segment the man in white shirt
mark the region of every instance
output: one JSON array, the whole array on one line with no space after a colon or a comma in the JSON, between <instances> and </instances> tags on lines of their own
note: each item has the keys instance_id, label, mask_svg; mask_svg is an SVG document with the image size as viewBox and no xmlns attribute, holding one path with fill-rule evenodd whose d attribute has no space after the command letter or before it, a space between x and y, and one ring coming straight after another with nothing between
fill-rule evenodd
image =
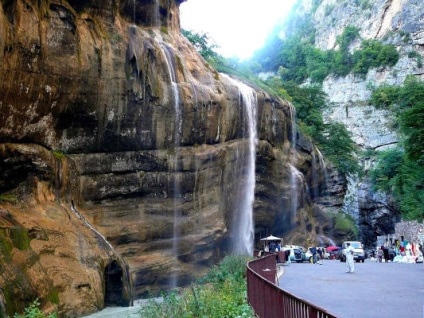
<instances>
[{"instance_id":1,"label":"man in white shirt","mask_svg":"<svg viewBox=\"0 0 424 318\"><path fill-rule=\"evenodd\" d=\"M346 257L346 261L347 267L346 273L354 273L354 258L353 256L354 252L354 248L349 244L351 243L346 243L347 247L344 251Z\"/></svg>"}]
</instances>

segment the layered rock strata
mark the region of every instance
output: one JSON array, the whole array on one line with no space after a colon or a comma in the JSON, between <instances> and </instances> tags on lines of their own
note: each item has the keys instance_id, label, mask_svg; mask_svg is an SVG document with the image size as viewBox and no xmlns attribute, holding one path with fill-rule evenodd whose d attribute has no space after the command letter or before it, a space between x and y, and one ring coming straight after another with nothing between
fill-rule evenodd
<instances>
[{"instance_id":1,"label":"layered rock strata","mask_svg":"<svg viewBox=\"0 0 424 318\"><path fill-rule=\"evenodd\" d=\"M249 149L246 133L247 119L243 96L233 81L212 69L180 34L178 7L181 1L43 1L17 0L4 2L0 8L0 75L2 79L0 91L0 213L1 271L0 276L5 308L11 314L36 297L40 297L44 310L58 310L61 315L72 317L95 311L109 304L123 304L153 291L187 283L229 252L235 223L242 216L239 205L246 180L245 162ZM270 232L304 242L328 231L331 227L321 209L311 207L325 189L323 172L310 173L311 166L318 164L312 144L297 134L296 147L290 144L294 134L291 105L254 87L257 107L257 130L258 134L254 214L256 239ZM293 169L299 171L293 184ZM293 211L293 192L297 200ZM316 189L313 197L307 188Z\"/></svg>"}]
</instances>

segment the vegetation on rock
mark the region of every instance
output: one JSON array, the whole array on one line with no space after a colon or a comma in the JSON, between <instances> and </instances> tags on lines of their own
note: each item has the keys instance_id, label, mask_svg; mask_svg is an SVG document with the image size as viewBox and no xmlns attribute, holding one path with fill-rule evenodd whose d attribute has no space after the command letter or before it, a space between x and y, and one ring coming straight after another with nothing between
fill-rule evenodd
<instances>
[{"instance_id":1,"label":"vegetation on rock","mask_svg":"<svg viewBox=\"0 0 424 318\"><path fill-rule=\"evenodd\" d=\"M40 303L37 299L26 308L25 308L23 313L21 314L16 314L15 313L14 318L56 318L58 317L56 313L46 314L43 313L39 307Z\"/></svg>"},{"instance_id":2,"label":"vegetation on rock","mask_svg":"<svg viewBox=\"0 0 424 318\"><path fill-rule=\"evenodd\" d=\"M334 214L333 217L333 221L334 225L333 232L335 235L343 237L347 240L354 240L358 238L359 229L358 228L356 224L354 219L349 215L345 213L339 212L341 213Z\"/></svg>"},{"instance_id":3,"label":"vegetation on rock","mask_svg":"<svg viewBox=\"0 0 424 318\"><path fill-rule=\"evenodd\" d=\"M268 44L260 51L256 55L254 59L260 63L262 71L271 71L275 72L279 69L283 81L293 81L300 85L308 79L312 82L321 83L328 75L332 74L336 76L345 76L351 72L360 75L365 75L369 69L381 66L392 66L396 64L399 58L399 54L393 45L385 45L378 41L374 40L363 40L359 49L352 53L350 51L351 44L359 38L359 29L352 26L347 26L341 35L337 37L337 41L338 49L324 51L317 48L314 45L315 40L314 35L315 31L311 23L306 20L302 23L298 22L296 31L291 35L283 40L278 37L278 33L276 33L268 40Z\"/></svg>"}]
</instances>

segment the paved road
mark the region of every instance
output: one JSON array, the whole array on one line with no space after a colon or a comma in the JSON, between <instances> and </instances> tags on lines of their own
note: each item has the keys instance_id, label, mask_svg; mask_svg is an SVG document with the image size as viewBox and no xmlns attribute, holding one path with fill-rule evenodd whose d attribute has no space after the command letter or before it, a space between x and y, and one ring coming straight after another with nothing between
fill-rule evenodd
<instances>
[{"instance_id":1,"label":"paved road","mask_svg":"<svg viewBox=\"0 0 424 318\"><path fill-rule=\"evenodd\" d=\"M355 263L355 273L345 273L346 264L336 260L325 260L321 266L307 263L293 263L284 267L285 272L280 281L280 287L289 292L316 305L341 318L359 317L370 318L424 318L424 264L378 263L366 260L365 263Z\"/></svg>"}]
</instances>

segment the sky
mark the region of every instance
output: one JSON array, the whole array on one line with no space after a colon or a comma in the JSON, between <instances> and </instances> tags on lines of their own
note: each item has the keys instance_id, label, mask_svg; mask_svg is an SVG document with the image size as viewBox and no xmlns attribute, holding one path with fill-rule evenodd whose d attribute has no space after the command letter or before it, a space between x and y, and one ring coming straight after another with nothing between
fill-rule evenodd
<instances>
[{"instance_id":1,"label":"sky","mask_svg":"<svg viewBox=\"0 0 424 318\"><path fill-rule=\"evenodd\" d=\"M220 47L215 50L226 58L237 57L242 60L251 57L254 51L262 47L268 35L279 20L285 17L296 0L188 0L180 5L180 20L182 28L188 30L201 34L205 33Z\"/></svg>"}]
</instances>

